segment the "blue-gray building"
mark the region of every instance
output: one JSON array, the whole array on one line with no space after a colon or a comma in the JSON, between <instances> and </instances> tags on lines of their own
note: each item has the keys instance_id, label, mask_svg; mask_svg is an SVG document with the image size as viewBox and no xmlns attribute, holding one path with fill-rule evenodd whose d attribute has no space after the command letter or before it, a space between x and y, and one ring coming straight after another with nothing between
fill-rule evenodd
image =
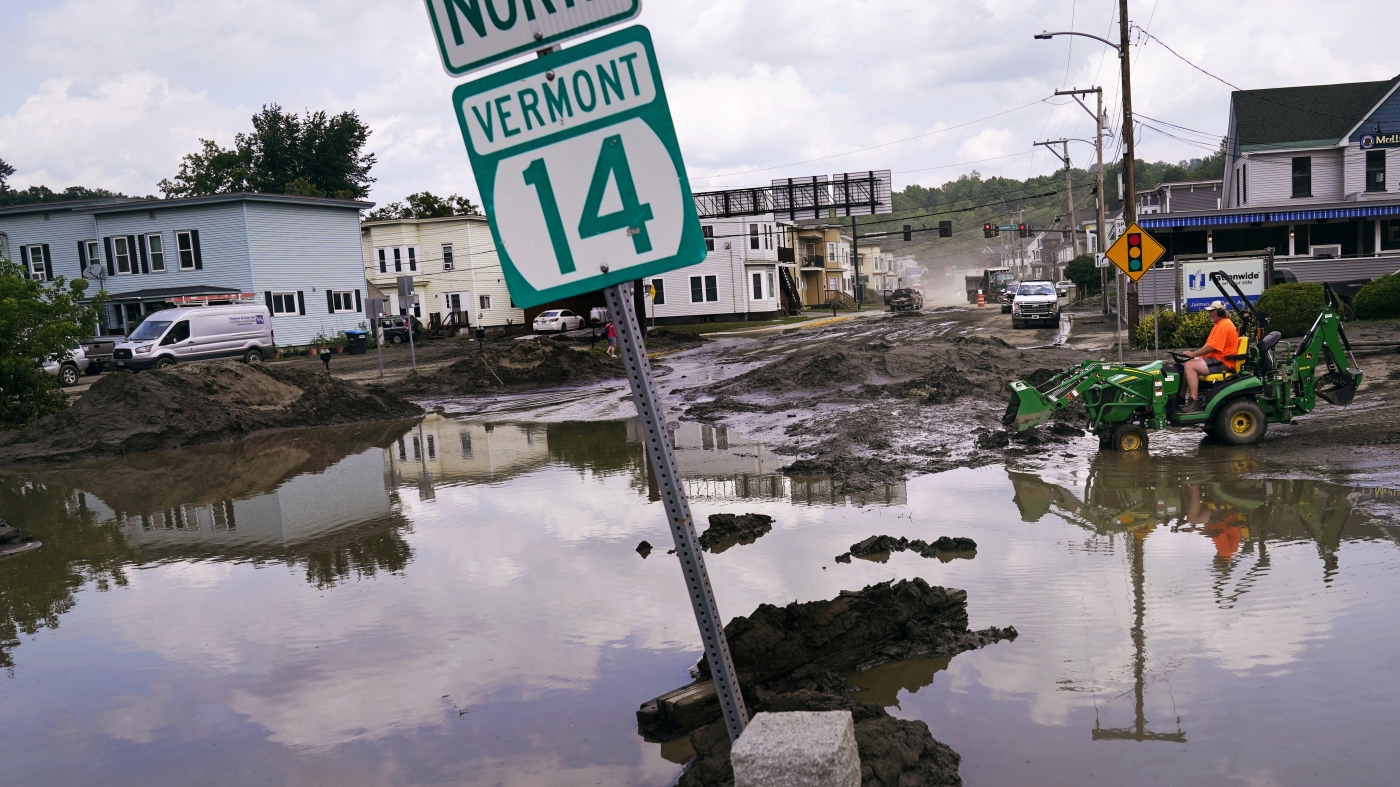
<instances>
[{"instance_id":1,"label":"blue-gray building","mask_svg":"<svg viewBox=\"0 0 1400 787\"><path fill-rule=\"evenodd\" d=\"M0 253L22 264L38 279L87 277L91 294L104 289L110 298L97 332L101 335L125 335L146 315L168 307L181 296L244 296L266 304L272 314L276 342L282 346L306 345L320 333L332 338L340 331L356 327L364 320L365 282L359 211L373 206L368 202L268 194L237 193L163 200L113 199L61 202L0 208Z\"/></svg>"}]
</instances>

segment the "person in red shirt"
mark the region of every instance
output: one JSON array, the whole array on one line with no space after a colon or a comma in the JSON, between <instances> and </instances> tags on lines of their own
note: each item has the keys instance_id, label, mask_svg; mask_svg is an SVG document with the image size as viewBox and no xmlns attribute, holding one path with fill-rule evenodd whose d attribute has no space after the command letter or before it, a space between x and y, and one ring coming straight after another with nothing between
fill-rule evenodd
<instances>
[{"instance_id":1,"label":"person in red shirt","mask_svg":"<svg viewBox=\"0 0 1400 787\"><path fill-rule=\"evenodd\" d=\"M1199 413L1205 409L1198 397L1199 377L1229 371L1237 371L1238 363L1226 360L1227 357L1238 353L1238 330L1229 318L1226 305L1218 300L1211 303L1207 308L1213 326L1204 347L1185 353L1191 359L1183 364L1183 372L1187 382L1188 396L1179 413Z\"/></svg>"}]
</instances>

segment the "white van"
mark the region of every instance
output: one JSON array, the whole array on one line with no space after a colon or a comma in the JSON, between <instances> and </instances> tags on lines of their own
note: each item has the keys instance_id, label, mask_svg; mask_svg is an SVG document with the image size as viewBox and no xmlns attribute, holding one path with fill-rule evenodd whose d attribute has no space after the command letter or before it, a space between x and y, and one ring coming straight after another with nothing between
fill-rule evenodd
<instances>
[{"instance_id":1,"label":"white van","mask_svg":"<svg viewBox=\"0 0 1400 787\"><path fill-rule=\"evenodd\" d=\"M123 341L116 344L112 353L112 365L119 369L140 370L165 367L180 362L229 358L239 358L248 363L259 362L276 352L269 310L261 305L231 305L168 309L151 314Z\"/></svg>"}]
</instances>

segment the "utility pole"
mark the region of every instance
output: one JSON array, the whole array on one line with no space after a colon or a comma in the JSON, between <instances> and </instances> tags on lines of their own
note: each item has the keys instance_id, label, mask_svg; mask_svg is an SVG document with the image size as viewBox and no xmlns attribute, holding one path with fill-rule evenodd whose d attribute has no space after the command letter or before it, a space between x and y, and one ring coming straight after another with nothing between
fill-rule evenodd
<instances>
[{"instance_id":1,"label":"utility pole","mask_svg":"<svg viewBox=\"0 0 1400 787\"><path fill-rule=\"evenodd\" d=\"M1068 91L1055 91L1055 95L1070 95L1079 105L1093 116L1096 122L1095 148L1097 160L1096 187L1097 194L1096 217L1097 253L1101 254L1106 243L1105 232L1106 213L1102 139L1104 122L1103 93L1101 86L1082 90L1076 88ZM1100 274L1101 278L1102 310L1105 315L1109 313L1108 288L1108 269L1103 267ZM1079 95L1093 93L1097 96L1097 112L1092 111L1079 99ZM1086 241L1086 254L1088 250Z\"/></svg>"},{"instance_id":2,"label":"utility pole","mask_svg":"<svg viewBox=\"0 0 1400 787\"><path fill-rule=\"evenodd\" d=\"M1127 0L1119 0L1120 41L1119 52L1121 68L1122 89L1125 190L1123 214L1125 226L1131 226L1136 221L1134 131L1131 96L1130 71L1130 29ZM1138 321L1138 296L1137 283L1128 278L1126 308L1128 340L1134 343Z\"/></svg>"},{"instance_id":3,"label":"utility pole","mask_svg":"<svg viewBox=\"0 0 1400 787\"><path fill-rule=\"evenodd\" d=\"M1044 146L1062 160L1065 166L1067 195L1068 199L1068 213L1067 217L1071 235L1071 243L1072 257L1077 255L1077 241L1074 230L1074 202L1072 190L1071 163L1068 147L1068 138L1063 138L1058 140L1051 140L1043 142L1034 142L1035 146ZM1063 147L1063 154L1055 151L1051 146L1060 143ZM1051 265L1053 274L1056 266Z\"/></svg>"},{"instance_id":4,"label":"utility pole","mask_svg":"<svg viewBox=\"0 0 1400 787\"><path fill-rule=\"evenodd\" d=\"M855 277L853 289L853 293L856 297L856 309L858 312L861 308L862 294L860 278L860 262L858 250L858 230L856 217L851 216L852 244L852 259L854 267L854 273Z\"/></svg>"}]
</instances>

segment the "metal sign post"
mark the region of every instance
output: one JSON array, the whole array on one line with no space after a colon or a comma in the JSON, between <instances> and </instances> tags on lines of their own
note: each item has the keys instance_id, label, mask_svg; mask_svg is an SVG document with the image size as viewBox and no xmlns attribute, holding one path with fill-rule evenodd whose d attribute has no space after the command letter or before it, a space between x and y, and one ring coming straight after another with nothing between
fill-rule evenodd
<instances>
[{"instance_id":1,"label":"metal sign post","mask_svg":"<svg viewBox=\"0 0 1400 787\"><path fill-rule=\"evenodd\" d=\"M747 715L710 582L698 544L686 495L680 481L673 448L669 439L637 318L630 282L605 288L605 298L617 332L617 342L642 424L647 450L665 506L678 558L682 567L696 620L701 633L705 652L731 740L737 740L746 725Z\"/></svg>"}]
</instances>

